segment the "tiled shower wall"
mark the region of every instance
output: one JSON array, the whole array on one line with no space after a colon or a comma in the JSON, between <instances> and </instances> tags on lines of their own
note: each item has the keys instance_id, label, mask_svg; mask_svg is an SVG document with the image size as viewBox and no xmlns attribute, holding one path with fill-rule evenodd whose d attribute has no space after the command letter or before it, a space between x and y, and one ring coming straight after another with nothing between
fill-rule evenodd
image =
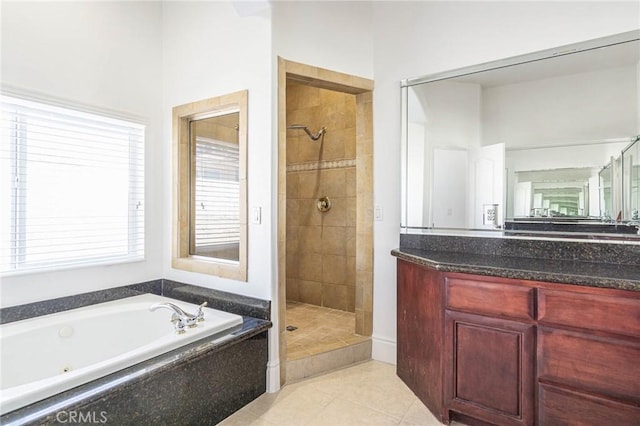
<instances>
[{"instance_id":1,"label":"tiled shower wall","mask_svg":"<svg viewBox=\"0 0 640 426\"><path fill-rule=\"evenodd\" d=\"M319 141L312 141L303 130L287 130L287 212L286 295L288 300L355 312L356 256L356 135L355 96L287 81L287 125L300 124L307 126L312 133L317 133L322 126L326 127L326 134ZM317 198L328 196L333 206L329 211L322 213L316 207Z\"/></svg>"}]
</instances>

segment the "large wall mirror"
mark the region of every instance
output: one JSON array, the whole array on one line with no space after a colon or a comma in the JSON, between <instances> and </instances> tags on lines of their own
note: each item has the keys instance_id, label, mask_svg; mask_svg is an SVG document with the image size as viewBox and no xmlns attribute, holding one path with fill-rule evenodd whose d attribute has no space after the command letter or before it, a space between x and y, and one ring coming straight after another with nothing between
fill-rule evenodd
<instances>
[{"instance_id":1,"label":"large wall mirror","mask_svg":"<svg viewBox=\"0 0 640 426\"><path fill-rule=\"evenodd\" d=\"M485 230L510 234L553 233L614 234L621 238L638 239L638 136L640 131L640 30L428 76L403 80L402 232L424 229Z\"/></svg>"},{"instance_id":2,"label":"large wall mirror","mask_svg":"<svg viewBox=\"0 0 640 426\"><path fill-rule=\"evenodd\" d=\"M247 238L246 205L246 152L247 130L247 91L242 91L223 96L173 107L174 175L174 222L173 259L172 264L174 268L209 274L246 281L246 244Z\"/></svg>"}]
</instances>

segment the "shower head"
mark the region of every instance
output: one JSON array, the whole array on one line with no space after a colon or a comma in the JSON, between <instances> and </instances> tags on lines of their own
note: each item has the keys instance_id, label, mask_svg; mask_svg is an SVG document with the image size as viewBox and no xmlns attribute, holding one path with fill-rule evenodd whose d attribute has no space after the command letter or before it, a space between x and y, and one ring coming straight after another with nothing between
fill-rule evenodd
<instances>
[{"instance_id":1,"label":"shower head","mask_svg":"<svg viewBox=\"0 0 640 426\"><path fill-rule=\"evenodd\" d=\"M310 132L307 126L299 124L292 124L294 125L290 125L286 128L293 130L304 130L313 141L317 141L326 131L326 129L323 125L316 135Z\"/></svg>"}]
</instances>

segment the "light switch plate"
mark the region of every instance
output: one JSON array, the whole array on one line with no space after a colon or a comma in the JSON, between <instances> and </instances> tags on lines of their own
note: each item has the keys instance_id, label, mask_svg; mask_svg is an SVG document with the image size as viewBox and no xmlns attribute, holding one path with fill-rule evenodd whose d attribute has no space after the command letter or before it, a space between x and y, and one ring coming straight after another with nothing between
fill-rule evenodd
<instances>
[{"instance_id":1,"label":"light switch plate","mask_svg":"<svg viewBox=\"0 0 640 426\"><path fill-rule=\"evenodd\" d=\"M374 219L377 221L382 221L383 219L383 209L381 206L377 205L374 208Z\"/></svg>"},{"instance_id":2,"label":"light switch plate","mask_svg":"<svg viewBox=\"0 0 640 426\"><path fill-rule=\"evenodd\" d=\"M251 222L254 224L261 224L261 207L257 206L259 207L253 207L252 209L252 213Z\"/></svg>"}]
</instances>

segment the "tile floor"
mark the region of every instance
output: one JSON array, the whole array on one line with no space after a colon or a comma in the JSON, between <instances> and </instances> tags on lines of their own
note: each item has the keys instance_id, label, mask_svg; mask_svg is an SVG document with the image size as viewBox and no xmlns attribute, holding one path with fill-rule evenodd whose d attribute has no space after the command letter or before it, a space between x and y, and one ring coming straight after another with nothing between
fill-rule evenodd
<instances>
[{"instance_id":1,"label":"tile floor","mask_svg":"<svg viewBox=\"0 0 640 426\"><path fill-rule=\"evenodd\" d=\"M282 426L293 425L299 426L308 425L352 426L361 425L398 425L409 426L414 425L437 426L442 425L436 419L395 374L395 366L377 361L367 361L360 364L285 386L278 393L264 394L245 407L223 421L220 425L227 426L263 425L267 426L274 425Z\"/></svg>"},{"instance_id":2,"label":"tile floor","mask_svg":"<svg viewBox=\"0 0 640 426\"><path fill-rule=\"evenodd\" d=\"M355 327L355 314L348 312L296 302L287 302L286 321L286 326L296 326L296 330L288 331L286 335L287 343L287 360L294 360L300 359L308 356L351 345L365 341L368 337L358 335L354 333Z\"/></svg>"}]
</instances>

